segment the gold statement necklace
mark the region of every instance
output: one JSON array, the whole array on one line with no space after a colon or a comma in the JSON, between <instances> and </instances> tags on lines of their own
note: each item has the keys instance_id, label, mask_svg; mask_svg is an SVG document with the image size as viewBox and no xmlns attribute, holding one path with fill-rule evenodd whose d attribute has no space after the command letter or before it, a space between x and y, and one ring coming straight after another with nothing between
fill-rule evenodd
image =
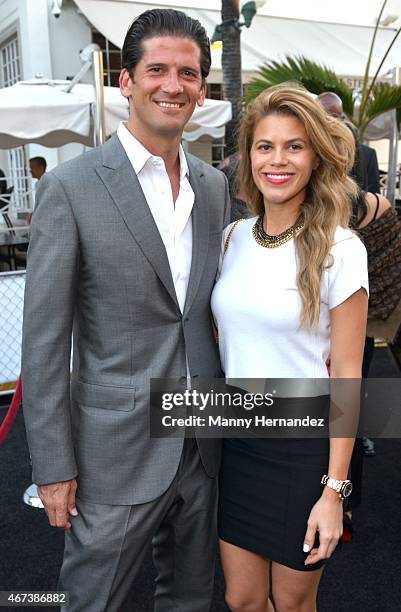
<instances>
[{"instance_id":1,"label":"gold statement necklace","mask_svg":"<svg viewBox=\"0 0 401 612\"><path fill-rule=\"evenodd\" d=\"M293 225L277 235L270 235L266 233L263 227L263 223L264 215L259 216L252 229L253 236L258 244L266 248L276 248L284 244L293 238L304 226L304 221L301 215Z\"/></svg>"}]
</instances>

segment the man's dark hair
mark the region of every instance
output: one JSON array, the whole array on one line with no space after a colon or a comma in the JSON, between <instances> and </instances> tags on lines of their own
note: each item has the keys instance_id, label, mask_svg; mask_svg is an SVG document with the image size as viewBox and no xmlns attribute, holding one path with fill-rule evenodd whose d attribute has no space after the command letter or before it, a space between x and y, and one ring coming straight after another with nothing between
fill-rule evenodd
<instances>
[{"instance_id":1,"label":"man's dark hair","mask_svg":"<svg viewBox=\"0 0 401 612\"><path fill-rule=\"evenodd\" d=\"M34 162L42 167L44 171L46 171L47 165L47 163L44 157L38 156L34 157L29 159L30 162Z\"/></svg>"},{"instance_id":2,"label":"man's dark hair","mask_svg":"<svg viewBox=\"0 0 401 612\"><path fill-rule=\"evenodd\" d=\"M122 68L126 68L132 77L136 66L143 56L143 42L150 38L164 36L172 36L192 39L198 46L200 50L200 60L202 79L204 83L209 73L211 64L210 43L205 29L198 20L193 19L182 12L172 9L152 9L146 11L137 17L132 23L126 35L122 50Z\"/></svg>"}]
</instances>

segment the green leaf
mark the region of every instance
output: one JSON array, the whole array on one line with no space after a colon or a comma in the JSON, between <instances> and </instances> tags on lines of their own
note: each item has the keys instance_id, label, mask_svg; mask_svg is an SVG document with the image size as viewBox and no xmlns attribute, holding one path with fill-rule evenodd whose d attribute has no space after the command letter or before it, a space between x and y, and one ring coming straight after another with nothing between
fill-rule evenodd
<instances>
[{"instance_id":1,"label":"green leaf","mask_svg":"<svg viewBox=\"0 0 401 612\"><path fill-rule=\"evenodd\" d=\"M384 113L396 109L399 120L401 119L401 86L393 86L386 83L377 83L372 90L372 95L366 105L365 112L361 128L362 132L372 120Z\"/></svg>"},{"instance_id":2,"label":"green leaf","mask_svg":"<svg viewBox=\"0 0 401 612\"><path fill-rule=\"evenodd\" d=\"M282 62L270 60L263 66L259 70L260 76L251 81L247 86L246 103L250 102L263 91L270 86L280 84L287 81L294 81L300 83L309 91L313 93L318 94L328 91L332 91L338 95L342 99L344 112L352 119L354 105L352 97L352 90L345 85L337 76L334 71L323 65L308 59L302 56L296 57L286 56L286 61Z\"/></svg>"}]
</instances>

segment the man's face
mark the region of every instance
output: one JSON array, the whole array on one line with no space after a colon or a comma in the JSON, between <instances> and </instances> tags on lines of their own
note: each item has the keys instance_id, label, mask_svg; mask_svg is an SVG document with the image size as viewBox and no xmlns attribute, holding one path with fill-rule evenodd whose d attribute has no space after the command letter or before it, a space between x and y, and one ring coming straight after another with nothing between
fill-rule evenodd
<instances>
[{"instance_id":1,"label":"man's face","mask_svg":"<svg viewBox=\"0 0 401 612\"><path fill-rule=\"evenodd\" d=\"M129 125L137 137L144 142L148 138L160 137L166 139L180 137L185 125L190 118L196 105L203 105L205 97L205 87L202 83L200 60L200 48L192 39L172 36L158 36L143 41L143 56L136 66L132 79L126 69L122 71L120 77L120 88L122 95L130 99L130 114Z\"/></svg>"},{"instance_id":2,"label":"man's face","mask_svg":"<svg viewBox=\"0 0 401 612\"><path fill-rule=\"evenodd\" d=\"M30 168L31 174L34 179L40 179L44 172L42 166L35 161L30 161Z\"/></svg>"}]
</instances>

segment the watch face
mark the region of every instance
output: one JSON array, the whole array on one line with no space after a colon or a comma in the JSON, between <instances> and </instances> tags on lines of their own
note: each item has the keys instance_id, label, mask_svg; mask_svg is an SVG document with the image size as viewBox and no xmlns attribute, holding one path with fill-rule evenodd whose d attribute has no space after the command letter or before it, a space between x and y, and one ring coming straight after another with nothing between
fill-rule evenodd
<instances>
[{"instance_id":1,"label":"watch face","mask_svg":"<svg viewBox=\"0 0 401 612\"><path fill-rule=\"evenodd\" d=\"M349 482L345 484L342 493L343 497L347 497L351 494L352 490L352 484L353 483Z\"/></svg>"}]
</instances>

